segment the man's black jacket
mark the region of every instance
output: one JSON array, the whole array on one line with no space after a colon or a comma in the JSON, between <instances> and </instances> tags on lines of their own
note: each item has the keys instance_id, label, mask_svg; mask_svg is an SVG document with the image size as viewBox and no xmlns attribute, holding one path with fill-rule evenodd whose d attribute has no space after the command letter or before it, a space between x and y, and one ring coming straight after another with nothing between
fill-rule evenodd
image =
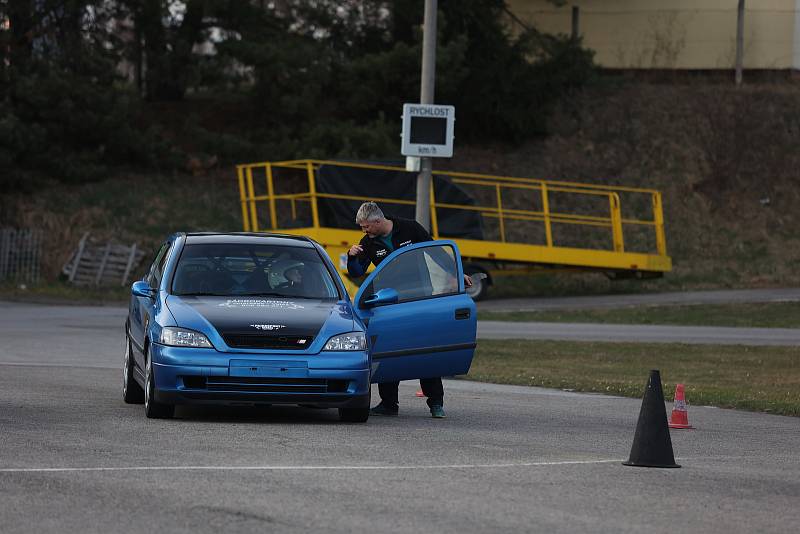
<instances>
[{"instance_id":1,"label":"man's black jacket","mask_svg":"<svg viewBox=\"0 0 800 534\"><path fill-rule=\"evenodd\" d=\"M417 221L396 217L385 217L393 223L391 238L393 250L388 250L383 240L379 237L372 238L366 235L362 238L359 244L363 248L363 252L356 256L348 256L347 268L350 275L356 277L363 275L371 262L376 266L395 249L414 244L433 240L431 236Z\"/></svg>"}]
</instances>

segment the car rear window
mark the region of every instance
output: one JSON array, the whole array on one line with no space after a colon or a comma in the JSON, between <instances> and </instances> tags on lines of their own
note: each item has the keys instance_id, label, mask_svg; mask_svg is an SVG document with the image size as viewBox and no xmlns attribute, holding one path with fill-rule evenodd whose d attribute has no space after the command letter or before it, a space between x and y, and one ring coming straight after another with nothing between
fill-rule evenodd
<instances>
[{"instance_id":1,"label":"car rear window","mask_svg":"<svg viewBox=\"0 0 800 534\"><path fill-rule=\"evenodd\" d=\"M192 295L282 296L296 298L335 299L339 297L338 290L329 271L316 249L312 248L259 244L187 244L181 254L172 283L172 294L185 296Z\"/></svg>"}]
</instances>

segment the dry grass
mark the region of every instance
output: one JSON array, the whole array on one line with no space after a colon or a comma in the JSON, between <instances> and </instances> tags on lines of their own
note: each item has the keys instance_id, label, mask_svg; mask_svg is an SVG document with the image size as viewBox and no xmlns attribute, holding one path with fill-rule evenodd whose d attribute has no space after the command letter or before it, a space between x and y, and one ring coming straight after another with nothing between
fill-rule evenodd
<instances>
[{"instance_id":1,"label":"dry grass","mask_svg":"<svg viewBox=\"0 0 800 534\"><path fill-rule=\"evenodd\" d=\"M16 195L9 200L16 210L15 226L43 228L46 235L42 260L42 275L46 280L54 281L76 247L83 234L89 232L91 237L101 243L111 240L126 244L135 243L148 252L139 268L140 273L149 264L151 253L166 236L177 231L207 230L240 231L241 227L237 184L233 169L215 174L199 177L184 175L169 176L155 175L142 176L130 175L115 176L105 181L72 186L53 184L42 188L34 196Z\"/></svg>"},{"instance_id":2,"label":"dry grass","mask_svg":"<svg viewBox=\"0 0 800 534\"><path fill-rule=\"evenodd\" d=\"M660 369L666 398L670 401L676 383L685 383L687 400L690 404L715 406L800 416L800 347L752 347L666 344L598 343L511 340L507 341L480 340L468 378L488 382L535 386L604 393L633 397L641 397L650 369Z\"/></svg>"},{"instance_id":3,"label":"dry grass","mask_svg":"<svg viewBox=\"0 0 800 534\"><path fill-rule=\"evenodd\" d=\"M647 289L800 286L800 209L800 189L796 187L797 171L800 167L800 153L796 150L800 125L800 85L788 83L751 85L743 88L711 83L610 85L591 89L567 99L559 112L549 121L553 135L510 150L504 147L460 148L452 161L438 163L440 167L506 175L654 188L663 191L668 253L673 257L674 269L662 280L635 285ZM611 284L598 276L588 276L581 283L566 282L579 292L588 285L595 290L637 290L632 284ZM635 235L633 227L625 226L626 245L647 246L646 237ZM512 281L510 293L519 294L520 286ZM605 246L604 238L594 238L597 245ZM623 198L623 209L632 199ZM648 207L635 205L634 212Z\"/></svg>"}]
</instances>

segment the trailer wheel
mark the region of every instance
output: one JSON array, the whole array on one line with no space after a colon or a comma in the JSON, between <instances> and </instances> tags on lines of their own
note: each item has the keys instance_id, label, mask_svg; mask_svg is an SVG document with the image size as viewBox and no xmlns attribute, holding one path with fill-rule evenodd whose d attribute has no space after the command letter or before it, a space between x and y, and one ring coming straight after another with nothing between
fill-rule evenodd
<instances>
[{"instance_id":1,"label":"trailer wheel","mask_svg":"<svg viewBox=\"0 0 800 534\"><path fill-rule=\"evenodd\" d=\"M464 268L466 274L472 277L475 274L483 274L487 276L483 277L473 277L473 285L466 288L466 293L475 301L479 301L486 297L488 290L489 282L488 273L483 269L474 265L466 265Z\"/></svg>"}]
</instances>

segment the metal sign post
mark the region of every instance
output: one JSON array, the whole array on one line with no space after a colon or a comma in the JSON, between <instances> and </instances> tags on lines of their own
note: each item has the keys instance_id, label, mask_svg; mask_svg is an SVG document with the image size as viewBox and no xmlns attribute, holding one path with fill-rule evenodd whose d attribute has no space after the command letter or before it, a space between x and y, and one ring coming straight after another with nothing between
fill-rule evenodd
<instances>
[{"instance_id":1,"label":"metal sign post","mask_svg":"<svg viewBox=\"0 0 800 534\"><path fill-rule=\"evenodd\" d=\"M420 104L434 104L436 48L437 20L438 0L425 0L422 63ZM415 218L425 229L430 230L430 211L429 200L432 171L432 159L424 156L421 160L421 171L418 176L417 182Z\"/></svg>"}]
</instances>

